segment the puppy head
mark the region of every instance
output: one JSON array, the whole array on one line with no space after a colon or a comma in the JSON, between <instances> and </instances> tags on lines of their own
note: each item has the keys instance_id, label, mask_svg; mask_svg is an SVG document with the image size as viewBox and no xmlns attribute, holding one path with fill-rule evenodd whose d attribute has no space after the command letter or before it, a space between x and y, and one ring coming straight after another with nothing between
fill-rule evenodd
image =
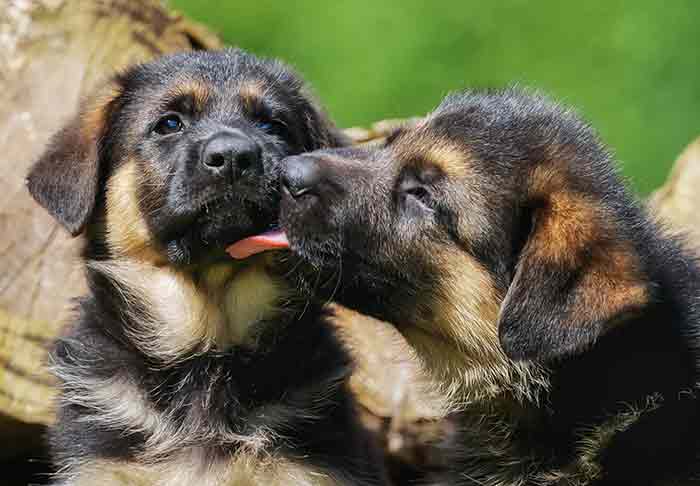
<instances>
[{"instance_id":1,"label":"puppy head","mask_svg":"<svg viewBox=\"0 0 700 486\"><path fill-rule=\"evenodd\" d=\"M342 143L337 131L306 94L301 81L290 69L276 61L262 60L237 49L219 52L196 52L180 53L134 67L115 77L101 94L83 104L79 114L54 136L43 156L32 168L27 181L30 194L75 236L87 229L93 249L110 257L123 257L186 264L224 255L226 245L274 226L279 198L276 186L279 161L287 155Z\"/></svg>"},{"instance_id":2,"label":"puppy head","mask_svg":"<svg viewBox=\"0 0 700 486\"><path fill-rule=\"evenodd\" d=\"M515 90L453 94L416 127L397 132L382 148L325 150L285 160L283 172L282 222L293 250L315 266L337 272L342 281L335 298L342 303L396 323L416 342L424 342L427 334L442 345L423 345L425 354L436 353L446 342L476 363L527 360L544 361L583 351L630 314L640 311L650 300L650 285L645 272L645 263L635 238L636 204L628 198L612 167L609 156L590 129L574 115L543 98Z\"/></svg>"}]
</instances>

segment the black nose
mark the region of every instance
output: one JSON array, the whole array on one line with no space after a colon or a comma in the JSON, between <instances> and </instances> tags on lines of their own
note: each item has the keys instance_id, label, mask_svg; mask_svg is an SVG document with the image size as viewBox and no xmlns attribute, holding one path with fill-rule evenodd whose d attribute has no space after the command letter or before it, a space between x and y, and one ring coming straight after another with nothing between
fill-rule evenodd
<instances>
[{"instance_id":1,"label":"black nose","mask_svg":"<svg viewBox=\"0 0 700 486\"><path fill-rule=\"evenodd\" d=\"M307 193L314 193L321 179L321 167L317 160L312 157L302 155L289 157L285 159L281 178L284 186L291 195L296 198Z\"/></svg>"},{"instance_id":2,"label":"black nose","mask_svg":"<svg viewBox=\"0 0 700 486\"><path fill-rule=\"evenodd\" d=\"M256 172L262 172L261 153L259 145L252 140L239 130L232 129L227 131L218 133L210 138L204 146L201 157L201 162L207 170L214 172L223 172L231 169L235 175L242 175L245 171Z\"/></svg>"}]
</instances>

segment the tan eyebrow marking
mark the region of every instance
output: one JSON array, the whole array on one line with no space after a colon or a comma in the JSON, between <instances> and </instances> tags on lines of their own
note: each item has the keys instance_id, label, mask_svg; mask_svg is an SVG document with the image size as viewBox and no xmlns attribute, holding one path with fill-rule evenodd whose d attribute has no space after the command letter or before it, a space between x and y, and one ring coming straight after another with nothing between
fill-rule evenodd
<instances>
[{"instance_id":1,"label":"tan eyebrow marking","mask_svg":"<svg viewBox=\"0 0 700 486\"><path fill-rule=\"evenodd\" d=\"M173 99L174 98L186 96L191 96L194 102L194 108L201 111L211 95L211 89L206 83L200 80L188 80L178 84L172 92Z\"/></svg>"},{"instance_id":2,"label":"tan eyebrow marking","mask_svg":"<svg viewBox=\"0 0 700 486\"><path fill-rule=\"evenodd\" d=\"M244 107L250 114L261 110L263 106L263 100L265 93L265 88L260 80L253 81L249 81L244 83L239 90L239 96Z\"/></svg>"},{"instance_id":3,"label":"tan eyebrow marking","mask_svg":"<svg viewBox=\"0 0 700 486\"><path fill-rule=\"evenodd\" d=\"M451 140L435 135L426 128L408 130L392 147L396 152L397 156L406 160L416 160L434 166L450 177L460 178L467 175L472 159L467 148Z\"/></svg>"}]
</instances>

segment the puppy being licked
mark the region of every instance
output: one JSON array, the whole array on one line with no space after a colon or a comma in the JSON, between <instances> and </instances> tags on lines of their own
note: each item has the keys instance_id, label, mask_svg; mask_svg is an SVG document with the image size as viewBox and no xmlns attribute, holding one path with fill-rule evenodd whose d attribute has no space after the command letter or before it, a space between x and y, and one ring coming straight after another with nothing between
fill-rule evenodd
<instances>
[{"instance_id":1,"label":"puppy being licked","mask_svg":"<svg viewBox=\"0 0 700 486\"><path fill-rule=\"evenodd\" d=\"M79 115L54 137L42 158L33 167L27 181L30 194L74 235L85 234L84 262L90 292L77 303L75 320L52 352L53 369L59 380L58 418L50 436L60 484L248 485L281 485L378 484L383 474L357 421L347 386L349 359L326 323L320 307L288 285L283 257L256 253L275 242L266 232L275 228L279 205L278 168L283 156L344 143L342 137L310 98L298 76L278 61L259 59L238 49L219 52L181 53L132 68L114 78L102 95L84 104ZM234 261L226 249L233 254L251 257Z\"/></svg>"},{"instance_id":2,"label":"puppy being licked","mask_svg":"<svg viewBox=\"0 0 700 486\"><path fill-rule=\"evenodd\" d=\"M334 298L344 305L394 323L415 348L432 380L442 389L446 409L455 411L463 427L457 444L443 444L452 470L432 479L431 484L510 485L694 484L700 480L698 374L700 354L699 275L696 260L658 226L626 189L613 168L612 158L591 129L573 113L540 96L515 89L453 94L416 126L397 131L382 147L323 150L284 161L281 221L293 250L311 266L343 275Z\"/></svg>"}]
</instances>

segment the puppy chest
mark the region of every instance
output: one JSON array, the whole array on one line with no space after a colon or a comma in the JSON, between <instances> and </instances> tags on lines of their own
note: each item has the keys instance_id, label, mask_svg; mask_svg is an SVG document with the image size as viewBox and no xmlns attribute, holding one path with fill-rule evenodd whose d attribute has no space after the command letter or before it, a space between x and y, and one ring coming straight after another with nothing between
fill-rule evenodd
<instances>
[{"instance_id":1,"label":"puppy chest","mask_svg":"<svg viewBox=\"0 0 700 486\"><path fill-rule=\"evenodd\" d=\"M309 466L292 462L279 456L269 456L261 457L250 454L240 454L227 459L212 459L212 454L203 449L191 449L183 452L177 457L165 462L151 465L123 462L97 461L81 466L75 475L65 483L76 486L93 486L97 484L108 486L188 486L196 485L203 486L339 486L348 484L331 476L332 475Z\"/></svg>"},{"instance_id":2,"label":"puppy chest","mask_svg":"<svg viewBox=\"0 0 700 486\"><path fill-rule=\"evenodd\" d=\"M272 318L282 310L288 291L283 283L272 277L260 266L252 266L241 270L221 289L219 297L223 320L218 338L220 345L231 345L243 343L255 333L253 328L262 321Z\"/></svg>"}]
</instances>

